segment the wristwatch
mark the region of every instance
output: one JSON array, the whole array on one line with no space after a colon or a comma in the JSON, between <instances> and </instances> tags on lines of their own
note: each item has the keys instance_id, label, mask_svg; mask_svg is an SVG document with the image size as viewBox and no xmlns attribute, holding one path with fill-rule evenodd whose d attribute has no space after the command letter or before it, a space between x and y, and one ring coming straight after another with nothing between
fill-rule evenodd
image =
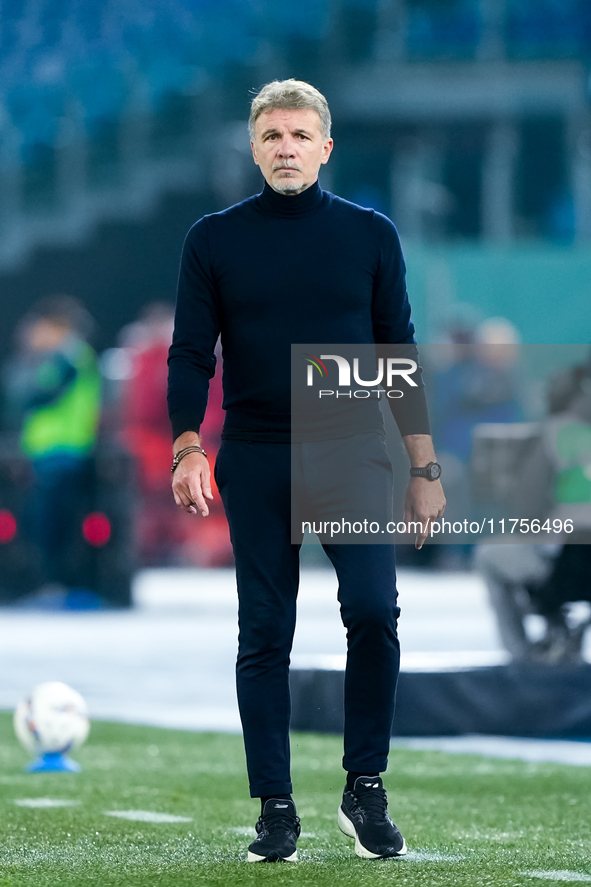
<instances>
[{"instance_id":1,"label":"wristwatch","mask_svg":"<svg viewBox=\"0 0 591 887\"><path fill-rule=\"evenodd\" d=\"M410 470L411 477L423 477L430 481L437 480L441 474L441 466L439 463L431 461L424 467L412 467Z\"/></svg>"}]
</instances>

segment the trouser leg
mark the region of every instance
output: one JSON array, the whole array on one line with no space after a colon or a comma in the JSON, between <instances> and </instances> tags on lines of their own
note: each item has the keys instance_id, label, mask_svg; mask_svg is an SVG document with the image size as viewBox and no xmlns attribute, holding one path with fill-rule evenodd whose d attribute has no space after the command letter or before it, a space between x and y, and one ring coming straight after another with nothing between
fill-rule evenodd
<instances>
[{"instance_id":1,"label":"trouser leg","mask_svg":"<svg viewBox=\"0 0 591 887\"><path fill-rule=\"evenodd\" d=\"M378 534L385 544L368 544L377 538L370 531L363 540L353 531L344 536L347 541L342 545L328 534L321 537L321 542L337 573L342 620L347 630L347 661L345 677L345 703L344 768L356 772L380 772L386 770L394 709L400 657L397 629L398 615L394 546L386 540L385 527L392 518L393 481L392 470L383 439L379 434L360 434L349 438L305 444L303 448L303 473L316 520L348 520L352 528L365 522L378 528ZM357 539L361 544L349 543L349 539Z\"/></svg>"},{"instance_id":2,"label":"trouser leg","mask_svg":"<svg viewBox=\"0 0 591 887\"><path fill-rule=\"evenodd\" d=\"M289 734L291 707L289 687L289 660L295 627L299 566L299 545L292 545L290 539L290 447L286 444L265 444L228 440L223 442L216 466L216 479L227 515L235 558L239 603L239 647L236 671L238 701L243 730L251 797L291 793Z\"/></svg>"},{"instance_id":3,"label":"trouser leg","mask_svg":"<svg viewBox=\"0 0 591 887\"><path fill-rule=\"evenodd\" d=\"M394 547L390 545L324 545L324 549L335 568L339 582L339 598L343 622L347 630L347 661L345 677L345 719L343 767L348 771L374 773L386 771L400 661L400 651L397 633L397 621L400 611L397 605Z\"/></svg>"},{"instance_id":4,"label":"trouser leg","mask_svg":"<svg viewBox=\"0 0 591 887\"><path fill-rule=\"evenodd\" d=\"M50 457L34 461L34 480L29 517L31 537L39 552L43 582L56 583L68 586L91 584L92 577L76 557L79 530L85 507L89 507L91 479L91 462L85 458L73 458L57 462Z\"/></svg>"}]
</instances>

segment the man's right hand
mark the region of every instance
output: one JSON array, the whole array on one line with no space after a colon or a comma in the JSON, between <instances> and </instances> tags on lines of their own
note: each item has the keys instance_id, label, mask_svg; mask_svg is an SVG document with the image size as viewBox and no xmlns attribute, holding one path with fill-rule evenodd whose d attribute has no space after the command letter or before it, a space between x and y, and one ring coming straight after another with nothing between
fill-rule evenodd
<instances>
[{"instance_id":1,"label":"man's right hand","mask_svg":"<svg viewBox=\"0 0 591 887\"><path fill-rule=\"evenodd\" d=\"M173 494L176 504L189 514L201 513L204 518L210 514L206 499L210 500L214 498L211 489L211 475L207 458L200 453L194 452L186 455L179 463L173 474L172 487ZM193 445L200 445L198 434L187 432L179 437L175 442L173 450L175 454L185 447Z\"/></svg>"}]
</instances>

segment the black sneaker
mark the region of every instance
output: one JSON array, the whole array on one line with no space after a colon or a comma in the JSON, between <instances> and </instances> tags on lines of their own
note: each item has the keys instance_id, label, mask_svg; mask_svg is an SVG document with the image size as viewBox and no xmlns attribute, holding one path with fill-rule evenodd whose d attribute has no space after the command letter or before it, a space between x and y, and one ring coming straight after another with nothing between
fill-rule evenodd
<instances>
[{"instance_id":1,"label":"black sneaker","mask_svg":"<svg viewBox=\"0 0 591 887\"><path fill-rule=\"evenodd\" d=\"M258 836L248 849L248 862L297 861L296 841L300 834L300 820L297 816L294 801L275 799L271 798L265 802L262 813L255 826Z\"/></svg>"},{"instance_id":2,"label":"black sneaker","mask_svg":"<svg viewBox=\"0 0 591 887\"><path fill-rule=\"evenodd\" d=\"M407 851L405 841L398 829L391 820L387 812L387 797L381 778L360 776L355 780L353 792L345 789L341 806L338 811L338 826L348 836L355 839L355 853L360 857L373 859L404 856Z\"/></svg>"}]
</instances>

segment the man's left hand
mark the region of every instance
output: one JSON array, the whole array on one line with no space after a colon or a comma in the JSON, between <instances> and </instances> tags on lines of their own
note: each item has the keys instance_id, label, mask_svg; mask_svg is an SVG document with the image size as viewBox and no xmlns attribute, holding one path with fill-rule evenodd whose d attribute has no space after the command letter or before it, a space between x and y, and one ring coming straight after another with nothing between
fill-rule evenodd
<instances>
[{"instance_id":1,"label":"man's left hand","mask_svg":"<svg viewBox=\"0 0 591 887\"><path fill-rule=\"evenodd\" d=\"M404 522L420 522L421 530L417 533L415 543L416 549L420 550L429 534L432 521L438 519L444 512L446 501L440 480L430 481L425 478L415 477L410 479L406 492L404 508Z\"/></svg>"}]
</instances>

